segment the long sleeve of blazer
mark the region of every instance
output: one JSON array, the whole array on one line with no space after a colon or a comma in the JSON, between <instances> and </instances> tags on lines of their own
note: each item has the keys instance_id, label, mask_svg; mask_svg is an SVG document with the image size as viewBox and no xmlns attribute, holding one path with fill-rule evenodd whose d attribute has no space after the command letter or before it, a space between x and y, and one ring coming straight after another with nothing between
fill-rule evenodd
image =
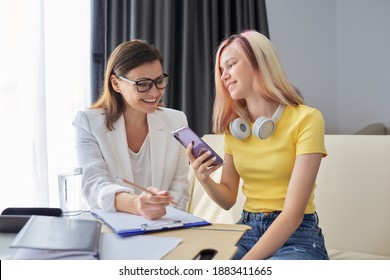
<instances>
[{"instance_id":1,"label":"long sleeve of blazer","mask_svg":"<svg viewBox=\"0 0 390 280\"><path fill-rule=\"evenodd\" d=\"M115 193L124 192L139 193L130 187L121 185L115 181L115 177L119 176L133 182L133 174L128 149L125 127L124 116L120 117L114 125L114 129L110 130L106 127L104 109L92 109L78 112L73 122L76 133L76 150L79 162L83 169L83 196L88 202L91 208L98 208L108 211L116 211L114 204ZM151 159L150 163L152 172L151 176L152 186L169 192L179 204L179 208L184 210L189 199L189 186L188 175L189 165L185 150L171 134L172 130L188 124L186 116L183 112L166 108L159 108L156 112L147 114L150 144Z\"/></svg>"}]
</instances>

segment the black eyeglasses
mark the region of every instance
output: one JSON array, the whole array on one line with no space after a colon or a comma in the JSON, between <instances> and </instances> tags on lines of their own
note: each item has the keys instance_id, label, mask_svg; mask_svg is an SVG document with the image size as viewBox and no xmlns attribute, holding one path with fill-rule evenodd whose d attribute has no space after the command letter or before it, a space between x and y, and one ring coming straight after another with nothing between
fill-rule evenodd
<instances>
[{"instance_id":1,"label":"black eyeglasses","mask_svg":"<svg viewBox=\"0 0 390 280\"><path fill-rule=\"evenodd\" d=\"M158 77L158 78L154 80L146 78L141 79L136 81L133 81L123 76L119 75L117 75L117 77L125 81L133 84L137 86L137 91L141 93L149 91L153 86L153 84L155 85L157 89L165 89L168 83L169 77L168 75L164 73L162 77Z\"/></svg>"}]
</instances>

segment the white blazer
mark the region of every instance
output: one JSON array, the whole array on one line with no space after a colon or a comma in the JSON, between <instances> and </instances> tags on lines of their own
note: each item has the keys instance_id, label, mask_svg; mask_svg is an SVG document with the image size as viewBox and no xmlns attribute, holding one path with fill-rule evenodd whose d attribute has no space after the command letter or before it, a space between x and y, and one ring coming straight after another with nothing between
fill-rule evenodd
<instances>
[{"instance_id":1,"label":"white blazer","mask_svg":"<svg viewBox=\"0 0 390 280\"><path fill-rule=\"evenodd\" d=\"M133 173L129 155L123 114L114 124L114 130L110 130L106 127L104 109L93 109L78 112L73 122L76 132L76 150L79 162L83 169L83 195L92 208L98 208L108 211L116 211L114 204L115 193L124 191L133 193L137 192L130 187L121 185L115 181L115 177L119 176L133 182ZM149 132L151 159L151 173L152 186L164 190L168 190L179 204L179 208L184 210L189 199L189 185L188 176L189 164L185 152L185 148L171 135L171 131L188 124L186 116L183 112L166 108L159 108L156 112L147 114L147 119Z\"/></svg>"}]
</instances>

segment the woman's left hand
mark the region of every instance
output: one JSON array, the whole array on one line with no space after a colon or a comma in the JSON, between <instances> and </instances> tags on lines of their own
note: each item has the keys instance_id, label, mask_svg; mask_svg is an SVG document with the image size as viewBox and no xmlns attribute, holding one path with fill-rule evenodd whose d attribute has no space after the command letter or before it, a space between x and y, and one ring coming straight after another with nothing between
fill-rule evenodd
<instances>
[{"instance_id":1,"label":"woman's left hand","mask_svg":"<svg viewBox=\"0 0 390 280\"><path fill-rule=\"evenodd\" d=\"M192 167L198 180L201 182L207 179L211 173L212 173L216 170L223 165L223 164L216 166L212 166L216 159L215 157L208 159L210 157L211 153L212 152L208 151L204 153L197 158L194 156L192 152L193 148L193 144L191 142L187 148L186 153Z\"/></svg>"}]
</instances>

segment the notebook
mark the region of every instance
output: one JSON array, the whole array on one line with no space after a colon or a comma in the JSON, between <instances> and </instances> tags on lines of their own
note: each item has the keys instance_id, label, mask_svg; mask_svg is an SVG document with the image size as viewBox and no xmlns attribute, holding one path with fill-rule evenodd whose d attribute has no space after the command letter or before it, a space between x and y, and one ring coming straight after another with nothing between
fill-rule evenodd
<instances>
[{"instance_id":1,"label":"notebook","mask_svg":"<svg viewBox=\"0 0 390 280\"><path fill-rule=\"evenodd\" d=\"M94 220L72 219L60 217L44 216L32 216L22 229L16 236L10 246L12 248L19 248L13 258L16 259L98 259L98 254L101 227L101 222Z\"/></svg>"},{"instance_id":2,"label":"notebook","mask_svg":"<svg viewBox=\"0 0 390 280\"><path fill-rule=\"evenodd\" d=\"M168 206L167 208L167 214L158 220L149 220L141 216L122 212L109 212L99 209L92 209L91 213L107 224L114 232L120 236L127 236L143 234L149 232L161 231L182 228L202 226L210 225L211 224L203 219L178 209Z\"/></svg>"}]
</instances>

